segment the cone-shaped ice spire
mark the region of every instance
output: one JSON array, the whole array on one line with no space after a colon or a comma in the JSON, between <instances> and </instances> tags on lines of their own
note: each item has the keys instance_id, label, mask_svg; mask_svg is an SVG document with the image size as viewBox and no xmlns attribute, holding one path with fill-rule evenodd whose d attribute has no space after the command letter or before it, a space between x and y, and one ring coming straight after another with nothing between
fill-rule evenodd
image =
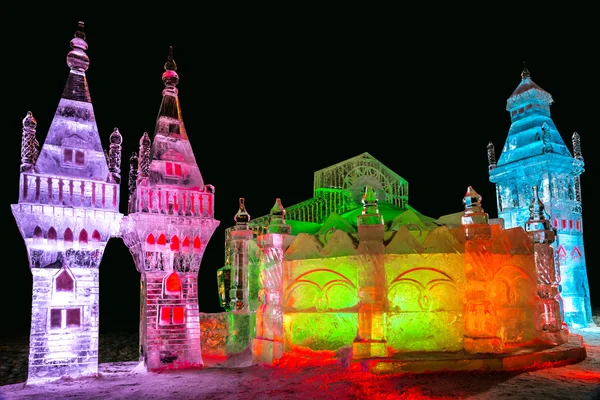
<instances>
[{"instance_id":1,"label":"cone-shaped ice spire","mask_svg":"<svg viewBox=\"0 0 600 400\"><path fill-rule=\"evenodd\" d=\"M21 150L21 164L20 168L21 172L30 170L34 167L38 154L38 150L39 144L36 138L36 132L37 122L31 111L28 111L26 116L22 122L23 124Z\"/></svg>"},{"instance_id":2,"label":"cone-shaped ice spire","mask_svg":"<svg viewBox=\"0 0 600 400\"><path fill-rule=\"evenodd\" d=\"M138 167L139 169L138 161L137 152L133 152L129 160L129 165L128 188L129 193L128 198L128 209L130 213L135 212L135 204L134 202L137 185Z\"/></svg>"},{"instance_id":3,"label":"cone-shaped ice spire","mask_svg":"<svg viewBox=\"0 0 600 400\"><path fill-rule=\"evenodd\" d=\"M238 230L248 230L248 223L250 220L250 216L245 207L245 198L239 198L239 207L238 211L234 217L234 221L236 222L235 229Z\"/></svg>"},{"instance_id":4,"label":"cone-shaped ice spire","mask_svg":"<svg viewBox=\"0 0 600 400\"><path fill-rule=\"evenodd\" d=\"M572 136L572 141L574 159L583 160L580 141L580 137L578 133L574 132Z\"/></svg>"},{"instance_id":5,"label":"cone-shaped ice spire","mask_svg":"<svg viewBox=\"0 0 600 400\"><path fill-rule=\"evenodd\" d=\"M83 22L79 22L77 29L70 43L72 49L65 58L70 71L61 97L38 159L36 163L36 169L38 173L57 175L102 181L106 181L109 172L106 159L98 131L86 77L86 72L89 66L89 58L85 52L88 46L85 40L84 26Z\"/></svg>"},{"instance_id":6,"label":"cone-shaped ice spire","mask_svg":"<svg viewBox=\"0 0 600 400\"><path fill-rule=\"evenodd\" d=\"M178 68L173 57L173 47L170 47L162 76L162 81L165 86L162 92L162 99L155 127L150 156L151 163L150 168L150 185L174 184L180 187L203 190L205 186L199 169L183 122L177 87L179 81ZM140 152L140 162L142 156Z\"/></svg>"},{"instance_id":7,"label":"cone-shaped ice spire","mask_svg":"<svg viewBox=\"0 0 600 400\"><path fill-rule=\"evenodd\" d=\"M487 146L488 167L489 171L495 168L496 167L496 163L495 148L492 142L490 141Z\"/></svg>"}]
</instances>

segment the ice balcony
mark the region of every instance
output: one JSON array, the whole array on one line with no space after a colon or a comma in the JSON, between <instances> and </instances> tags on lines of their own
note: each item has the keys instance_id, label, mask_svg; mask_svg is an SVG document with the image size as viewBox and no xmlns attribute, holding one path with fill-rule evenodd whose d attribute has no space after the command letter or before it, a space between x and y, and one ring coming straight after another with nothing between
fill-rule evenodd
<instances>
[{"instance_id":1,"label":"ice balcony","mask_svg":"<svg viewBox=\"0 0 600 400\"><path fill-rule=\"evenodd\" d=\"M79 208L92 208L118 212L119 198L119 184L113 183L75 178L58 177L51 175L38 174L34 173L21 173L20 186L19 203L49 205L55 205Z\"/></svg>"}]
</instances>

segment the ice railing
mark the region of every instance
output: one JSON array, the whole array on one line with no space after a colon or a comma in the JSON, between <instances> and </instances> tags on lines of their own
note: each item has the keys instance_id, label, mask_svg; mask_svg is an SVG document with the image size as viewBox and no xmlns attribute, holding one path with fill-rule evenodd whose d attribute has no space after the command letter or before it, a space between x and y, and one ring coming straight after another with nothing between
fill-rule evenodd
<instances>
[{"instance_id":1,"label":"ice railing","mask_svg":"<svg viewBox=\"0 0 600 400\"><path fill-rule=\"evenodd\" d=\"M210 185L206 185L203 190L178 189L172 187L158 186L146 187L142 186L137 188L137 210L142 212L184 216L190 216L210 218L214 218L214 188Z\"/></svg>"},{"instance_id":2,"label":"ice railing","mask_svg":"<svg viewBox=\"0 0 600 400\"><path fill-rule=\"evenodd\" d=\"M39 204L102 209L114 211L118 211L119 203L119 185L115 183L88 180L79 178L60 177L33 173L22 173L21 175L19 203Z\"/></svg>"}]
</instances>

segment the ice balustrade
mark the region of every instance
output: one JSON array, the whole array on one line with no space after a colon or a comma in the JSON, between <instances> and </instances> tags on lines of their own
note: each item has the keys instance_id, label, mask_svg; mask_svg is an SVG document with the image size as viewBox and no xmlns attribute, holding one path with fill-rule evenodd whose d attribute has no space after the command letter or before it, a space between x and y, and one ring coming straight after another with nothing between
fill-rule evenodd
<instances>
[{"instance_id":1,"label":"ice balustrade","mask_svg":"<svg viewBox=\"0 0 600 400\"><path fill-rule=\"evenodd\" d=\"M172 215L204 217L209 218L214 217L214 191L210 185L207 185L204 191L192 190L176 189L172 187L164 187L158 186L146 187L142 186L137 188L137 196L139 203L139 209L143 212L166 214Z\"/></svg>"},{"instance_id":2,"label":"ice balustrade","mask_svg":"<svg viewBox=\"0 0 600 400\"><path fill-rule=\"evenodd\" d=\"M20 195L20 203L40 204L49 205L60 205L70 207L78 207L103 209L113 211L118 211L119 185L115 183L104 182L65 177L58 177L54 176L25 172L21 174Z\"/></svg>"}]
</instances>

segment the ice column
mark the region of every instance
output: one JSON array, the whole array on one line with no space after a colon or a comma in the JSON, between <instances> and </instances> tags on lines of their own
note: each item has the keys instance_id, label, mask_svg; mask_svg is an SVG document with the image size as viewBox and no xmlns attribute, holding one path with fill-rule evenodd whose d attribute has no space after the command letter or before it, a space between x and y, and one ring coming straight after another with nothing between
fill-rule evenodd
<instances>
[{"instance_id":1,"label":"ice column","mask_svg":"<svg viewBox=\"0 0 600 400\"><path fill-rule=\"evenodd\" d=\"M256 337L253 343L253 360L270 364L283 356L283 312L282 308L283 286L283 254L289 246L294 238L291 234L291 227L285 223L285 211L278 197L270 213L270 220L266 233L257 237L257 243L263 254L259 279L260 284L259 297L259 306L256 313Z\"/></svg>"},{"instance_id":2,"label":"ice column","mask_svg":"<svg viewBox=\"0 0 600 400\"><path fill-rule=\"evenodd\" d=\"M529 208L530 216L525 228L534 243L534 250L537 284L537 293L539 298L536 330L540 338L555 345L564 343L568 341L568 331L563 329L562 312L562 301L559 288L560 270L555 263L554 250L551 245L555 240L555 233L552 229L549 221L545 214L545 207L539 197L538 186L533 186L533 197Z\"/></svg>"},{"instance_id":3,"label":"ice column","mask_svg":"<svg viewBox=\"0 0 600 400\"><path fill-rule=\"evenodd\" d=\"M465 259L467 284L465 292L466 298L465 328L464 347L466 351L473 353L484 353L497 352L502 349L502 341L497 335L496 311L493 303L489 296L489 286L493 276L492 266L483 255L491 251L491 228L488 215L481 206L481 196L469 185L463 200L465 210L461 219L465 232L466 241L465 248Z\"/></svg>"},{"instance_id":4,"label":"ice column","mask_svg":"<svg viewBox=\"0 0 600 400\"><path fill-rule=\"evenodd\" d=\"M360 262L358 273L359 295L360 303L358 313L358 333L353 344L353 359L363 359L373 357L384 357L388 355L384 334L385 326L385 313L387 309L387 282L384 261L384 220L378 209L378 200L372 187L366 185L362 200L363 206L362 214L357 217L358 235L360 242L358 249Z\"/></svg>"}]
</instances>

